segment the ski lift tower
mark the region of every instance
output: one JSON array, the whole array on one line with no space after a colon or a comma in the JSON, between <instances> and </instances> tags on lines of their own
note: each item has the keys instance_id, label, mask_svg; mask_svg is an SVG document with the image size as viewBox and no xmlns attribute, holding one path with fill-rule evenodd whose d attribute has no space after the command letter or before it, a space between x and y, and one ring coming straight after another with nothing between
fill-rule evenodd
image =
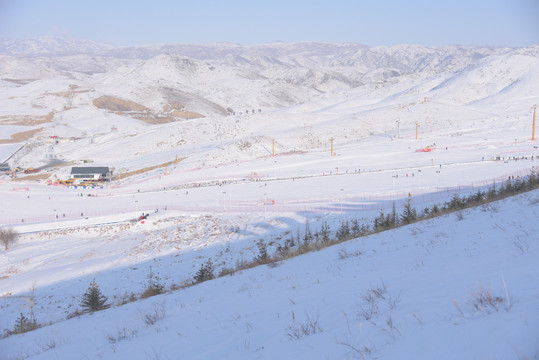
<instances>
[{"instance_id":1,"label":"ski lift tower","mask_svg":"<svg viewBox=\"0 0 539 360\"><path fill-rule=\"evenodd\" d=\"M536 112L537 104L536 104L532 106L533 110L533 117L532 134L532 141L535 141L535 130L536 116ZM530 111L531 113L531 108Z\"/></svg>"}]
</instances>

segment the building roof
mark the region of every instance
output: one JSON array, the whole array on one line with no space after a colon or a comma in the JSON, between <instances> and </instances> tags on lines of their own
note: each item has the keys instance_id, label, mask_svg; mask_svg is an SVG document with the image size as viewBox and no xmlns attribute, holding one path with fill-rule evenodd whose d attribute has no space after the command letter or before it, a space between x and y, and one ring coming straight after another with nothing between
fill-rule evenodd
<instances>
[{"instance_id":1,"label":"building roof","mask_svg":"<svg viewBox=\"0 0 539 360\"><path fill-rule=\"evenodd\" d=\"M72 167L71 172L71 174L105 174L109 172L110 172L109 167Z\"/></svg>"}]
</instances>

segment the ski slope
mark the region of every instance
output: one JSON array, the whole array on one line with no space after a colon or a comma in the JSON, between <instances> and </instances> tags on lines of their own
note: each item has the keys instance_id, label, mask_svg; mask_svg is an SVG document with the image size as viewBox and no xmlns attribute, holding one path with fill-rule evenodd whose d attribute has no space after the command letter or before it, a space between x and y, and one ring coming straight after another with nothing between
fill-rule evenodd
<instances>
[{"instance_id":1,"label":"ski slope","mask_svg":"<svg viewBox=\"0 0 539 360\"><path fill-rule=\"evenodd\" d=\"M0 359L108 358L113 359L250 359L255 358L392 359L406 354L415 358L535 358L539 352L535 334L539 333L538 284L533 268L537 255L537 191L462 212L462 217L452 214L351 241L269 266L263 266L120 306L132 294L137 298L146 288L150 271L156 272L167 289L190 284L201 265L211 258L218 272L256 258L262 239L271 254L291 236L301 237L307 226L315 233L327 222L334 233L342 221L370 221L382 211L400 211L409 197L418 210L448 201L454 194L467 195L538 170L538 140L531 140L533 105L539 102L537 45L523 49L477 49L481 59L473 62L473 50L408 48L409 53L425 60L453 54L451 65L429 64L425 70L378 68L359 63L361 49L345 63L326 67L332 55L313 56L306 71L305 58L269 46L263 62L253 49L231 49L216 44L219 51L243 51L241 58L230 56L222 61L169 54L130 59L107 55L21 58L5 55L0 86L0 132L2 161L24 146L9 162L13 166L42 168L39 179L0 175L0 226L14 228L20 235L16 244L0 254L0 330L11 330L21 313L29 314L28 297L35 297L34 313L39 323L48 325L31 332L0 339ZM165 117L178 97L190 111L206 112L204 117L157 124L137 120L135 112L98 109L92 100L107 95L145 105L148 116ZM53 186L49 183L69 177L71 162L89 159L92 166L110 166L118 178L97 188ZM94 278L113 306L109 310L67 319L80 308L81 296ZM22 143L7 140L26 129L40 130ZM494 295L495 306L477 307L477 295ZM394 48L367 50L395 57ZM171 162L175 163L123 177L130 172ZM135 221L142 213L150 215L145 221ZM218 114L230 106L235 114ZM355 79L343 83L343 72Z\"/></svg>"}]
</instances>

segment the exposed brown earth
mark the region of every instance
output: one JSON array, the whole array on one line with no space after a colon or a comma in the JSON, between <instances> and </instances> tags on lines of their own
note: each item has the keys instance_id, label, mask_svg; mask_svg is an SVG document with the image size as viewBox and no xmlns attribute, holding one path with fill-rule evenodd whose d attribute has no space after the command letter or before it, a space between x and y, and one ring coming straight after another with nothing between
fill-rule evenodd
<instances>
[{"instance_id":1,"label":"exposed brown earth","mask_svg":"<svg viewBox=\"0 0 539 360\"><path fill-rule=\"evenodd\" d=\"M0 124L4 125L33 126L51 122L55 114L54 112L50 112L49 114L41 116L23 115L8 115L0 116Z\"/></svg>"},{"instance_id":2,"label":"exposed brown earth","mask_svg":"<svg viewBox=\"0 0 539 360\"><path fill-rule=\"evenodd\" d=\"M15 143L23 142L33 137L36 133L40 132L43 128L37 128L39 129L35 129L17 133L11 135L11 139L0 139L0 144L4 144Z\"/></svg>"},{"instance_id":3,"label":"exposed brown earth","mask_svg":"<svg viewBox=\"0 0 539 360\"><path fill-rule=\"evenodd\" d=\"M32 82L36 80L37 79L12 79L4 78L3 80L14 83L21 85L25 85Z\"/></svg>"},{"instance_id":4,"label":"exposed brown earth","mask_svg":"<svg viewBox=\"0 0 539 360\"><path fill-rule=\"evenodd\" d=\"M175 117L185 119L204 118L205 116L201 114L195 112L183 111L177 110L173 110L170 115Z\"/></svg>"},{"instance_id":5,"label":"exposed brown earth","mask_svg":"<svg viewBox=\"0 0 539 360\"><path fill-rule=\"evenodd\" d=\"M19 176L14 179L17 181L23 181L44 180L49 178L50 176L50 174L44 173L38 173L40 174L36 174L25 176Z\"/></svg>"},{"instance_id":6,"label":"exposed brown earth","mask_svg":"<svg viewBox=\"0 0 539 360\"><path fill-rule=\"evenodd\" d=\"M180 158L177 160L175 160L161 164L144 168L127 172L122 173L114 176L112 180L116 180L126 178L135 175L140 174L159 168L167 167L171 165L176 164L181 161L185 159L185 156L184 158Z\"/></svg>"},{"instance_id":7,"label":"exposed brown earth","mask_svg":"<svg viewBox=\"0 0 539 360\"><path fill-rule=\"evenodd\" d=\"M118 98L111 96L102 96L93 100L93 104L98 108L113 111L119 111L123 112L130 111L138 112L145 111L150 111L149 109L142 105L130 100L126 100Z\"/></svg>"},{"instance_id":8,"label":"exposed brown earth","mask_svg":"<svg viewBox=\"0 0 539 360\"><path fill-rule=\"evenodd\" d=\"M137 116L139 115L135 116L132 116L136 119L145 122L149 124L160 124L172 122L177 121L177 119L169 116L159 116L143 115Z\"/></svg>"},{"instance_id":9,"label":"exposed brown earth","mask_svg":"<svg viewBox=\"0 0 539 360\"><path fill-rule=\"evenodd\" d=\"M168 104L164 106L164 111L170 113L166 115L156 114L146 107L131 100L126 100L110 96L102 96L93 100L93 104L98 108L113 111L123 116L127 111L131 117L149 124L160 124L178 121L178 119L186 119L203 118L203 115L195 112L186 111L182 111L183 105L179 103Z\"/></svg>"}]
</instances>

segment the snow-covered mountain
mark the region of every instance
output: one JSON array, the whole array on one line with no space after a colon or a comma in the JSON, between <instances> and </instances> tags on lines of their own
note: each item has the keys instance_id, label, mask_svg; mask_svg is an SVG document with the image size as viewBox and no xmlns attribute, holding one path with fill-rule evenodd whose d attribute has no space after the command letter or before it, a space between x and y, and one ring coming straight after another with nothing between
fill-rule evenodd
<instances>
[{"instance_id":1,"label":"snow-covered mountain","mask_svg":"<svg viewBox=\"0 0 539 360\"><path fill-rule=\"evenodd\" d=\"M277 108L304 103L314 96L358 89L386 88L389 96L412 92L426 96L439 96L447 86L452 87L445 93L460 94L460 98L439 99L468 103L492 96L513 83L533 87L520 90L531 93L535 90L533 83L524 81L523 76L534 77L538 50L537 46L524 49L458 46L436 47L411 46L375 47L353 44L303 43L278 43L250 46L225 43L202 45L164 45L116 48L87 41L79 41L44 37L17 41L3 41L0 53L4 53L0 69L0 78L14 82L25 82L46 78L56 78L74 82L79 86L96 89L102 84L112 83L127 86L119 92L109 88L100 89L105 94L141 102L144 106L156 108L166 106L168 100L147 94L162 93L164 89L173 89L184 94L180 99L189 110L204 115L223 114L223 109L232 109L239 112L254 108ZM458 80L472 76L480 84L485 80L488 86L476 92L473 82ZM491 64L494 58L499 59L496 65ZM104 94L95 92L96 98ZM509 69L515 69L512 74L508 74ZM430 88L424 88L427 81Z\"/></svg>"},{"instance_id":2,"label":"snow-covered mountain","mask_svg":"<svg viewBox=\"0 0 539 360\"><path fill-rule=\"evenodd\" d=\"M72 55L72 54L93 53L99 51L107 50L113 48L112 46L95 42L90 40L78 39L74 39L59 37L42 36L35 38L29 38L17 40L4 39L0 38L0 54L16 56L38 56L42 55L47 56Z\"/></svg>"},{"instance_id":3,"label":"snow-covered mountain","mask_svg":"<svg viewBox=\"0 0 539 360\"><path fill-rule=\"evenodd\" d=\"M247 114L265 117L265 112L285 109L293 113L312 114L301 124L314 126L302 146L317 147L328 134L328 117L338 113L330 133L341 134L341 122L348 118L360 117L349 131L359 137L393 130L397 116L404 123L412 124L420 120L440 124L453 121L446 111L439 111L438 107L454 107L466 118L473 118L478 111L496 116L512 114L528 114L539 93L539 45L519 49L462 46L430 47L407 45L388 47L370 47L358 44L300 43L278 43L249 46L226 43L199 45L161 45L119 48L85 42L47 38L5 42L2 49L13 54L0 55L0 96L1 114L6 138L25 129L35 131L34 139L57 135L76 137L106 131L112 127L124 130L192 119L207 118L202 126L209 139L222 139L222 127L211 125L211 118L234 116L236 120L235 140L258 142L249 120L237 117ZM281 139L281 146L288 151L297 151L298 144L291 135L290 140ZM175 143L156 138L155 143L172 147ZM416 105L429 99L428 112ZM85 119L104 118L108 121L81 121L81 113ZM22 56L13 55L16 48L25 49ZM124 136L120 130L115 136ZM24 47L28 41L34 45Z\"/></svg>"}]
</instances>

